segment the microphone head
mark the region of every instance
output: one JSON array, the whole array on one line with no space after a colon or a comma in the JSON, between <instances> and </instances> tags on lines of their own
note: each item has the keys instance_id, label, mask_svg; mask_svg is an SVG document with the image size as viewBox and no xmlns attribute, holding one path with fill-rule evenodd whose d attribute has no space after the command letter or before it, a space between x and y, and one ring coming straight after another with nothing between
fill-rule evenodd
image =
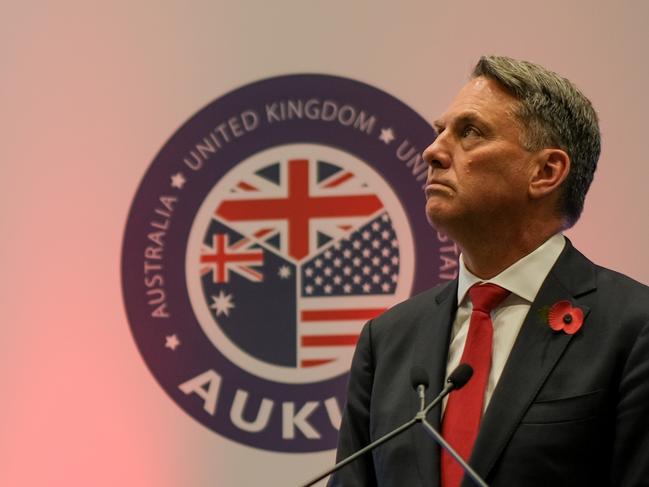
<instances>
[{"instance_id":1,"label":"microphone head","mask_svg":"<svg viewBox=\"0 0 649 487\"><path fill-rule=\"evenodd\" d=\"M410 376L412 387L417 391L418 386L422 385L426 388L428 388L429 382L428 374L422 366L416 365L411 368Z\"/></svg>"},{"instance_id":2,"label":"microphone head","mask_svg":"<svg viewBox=\"0 0 649 487\"><path fill-rule=\"evenodd\" d=\"M469 381L473 374L473 369L470 365L465 363L461 363L450 375L447 382L452 384L454 389L456 390L461 388Z\"/></svg>"}]
</instances>

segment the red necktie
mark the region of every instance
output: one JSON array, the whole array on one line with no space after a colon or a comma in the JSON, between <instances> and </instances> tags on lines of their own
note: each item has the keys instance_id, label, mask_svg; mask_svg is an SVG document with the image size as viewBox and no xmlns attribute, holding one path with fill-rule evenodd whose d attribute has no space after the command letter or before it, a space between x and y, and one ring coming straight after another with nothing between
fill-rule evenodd
<instances>
[{"instance_id":1,"label":"red necktie","mask_svg":"<svg viewBox=\"0 0 649 487\"><path fill-rule=\"evenodd\" d=\"M491 366L493 325L490 314L511 292L494 284L474 284L468 291L473 307L466 341L460 363L467 363L472 366L474 371L471 379L462 389L452 392L449 396L442 423L442 435L459 453L461 457L468 461L478 432L484 404L485 391ZM458 487L463 477L463 469L447 452L443 450L441 463L442 487Z\"/></svg>"}]
</instances>

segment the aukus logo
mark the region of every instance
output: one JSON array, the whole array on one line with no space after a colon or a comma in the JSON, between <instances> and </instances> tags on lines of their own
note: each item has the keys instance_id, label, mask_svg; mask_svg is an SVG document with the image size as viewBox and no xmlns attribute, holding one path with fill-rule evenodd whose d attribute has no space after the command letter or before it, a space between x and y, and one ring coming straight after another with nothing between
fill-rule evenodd
<instances>
[{"instance_id":1,"label":"aukus logo","mask_svg":"<svg viewBox=\"0 0 649 487\"><path fill-rule=\"evenodd\" d=\"M430 229L424 219L422 190L427 169L420 152L436 136L432 128L410 108L386 93L357 81L325 75L292 75L268 79L242 87L212 102L189 120L171 137L151 164L134 198L125 233L122 263L123 292L131 329L143 358L162 387L181 408L211 430L246 445L276 451L308 452L335 448L348 375L352 352L363 324L391 306L436 282L456 277L457 248Z\"/></svg>"}]
</instances>

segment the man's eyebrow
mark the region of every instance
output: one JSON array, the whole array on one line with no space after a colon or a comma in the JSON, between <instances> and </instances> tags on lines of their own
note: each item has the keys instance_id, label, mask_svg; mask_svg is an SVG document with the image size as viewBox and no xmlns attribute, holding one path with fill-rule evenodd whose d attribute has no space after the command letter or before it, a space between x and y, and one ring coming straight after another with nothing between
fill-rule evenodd
<instances>
[{"instance_id":1,"label":"man's eyebrow","mask_svg":"<svg viewBox=\"0 0 649 487\"><path fill-rule=\"evenodd\" d=\"M457 117L457 122L461 124L472 123L484 123L484 121L477 113L473 111L468 111L470 112L465 112L461 114Z\"/></svg>"},{"instance_id":2,"label":"man's eyebrow","mask_svg":"<svg viewBox=\"0 0 649 487\"><path fill-rule=\"evenodd\" d=\"M471 110L471 111L462 112L458 116L451 120L451 124L459 125L472 124L479 124L484 125L488 123L475 111ZM433 122L433 126L435 130L439 132L445 129L447 125L446 121L439 119Z\"/></svg>"}]
</instances>

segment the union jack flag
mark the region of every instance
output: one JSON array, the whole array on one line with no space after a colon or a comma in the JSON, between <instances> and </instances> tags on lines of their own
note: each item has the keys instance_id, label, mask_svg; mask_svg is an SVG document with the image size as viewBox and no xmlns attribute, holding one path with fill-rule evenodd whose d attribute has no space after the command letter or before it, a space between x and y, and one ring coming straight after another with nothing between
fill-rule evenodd
<instances>
[{"instance_id":1,"label":"union jack flag","mask_svg":"<svg viewBox=\"0 0 649 487\"><path fill-rule=\"evenodd\" d=\"M201 264L205 264L201 269L201 274L212 273L214 283L225 283L230 281L230 270L253 282L262 282L263 274L254 268L263 265L263 251L257 247L256 243L245 237L230 245L229 240L229 235L225 233L214 233L212 237L212 245L204 245L200 258Z\"/></svg>"},{"instance_id":2,"label":"union jack flag","mask_svg":"<svg viewBox=\"0 0 649 487\"><path fill-rule=\"evenodd\" d=\"M292 159L273 164L243 178L232 190L232 197L223 200L216 210L216 216L226 221L238 231L266 242L298 261L313 253L333 239L340 238L384 207L381 200L367 188L366 184L349 171L323 161L312 161L305 159Z\"/></svg>"}]
</instances>

